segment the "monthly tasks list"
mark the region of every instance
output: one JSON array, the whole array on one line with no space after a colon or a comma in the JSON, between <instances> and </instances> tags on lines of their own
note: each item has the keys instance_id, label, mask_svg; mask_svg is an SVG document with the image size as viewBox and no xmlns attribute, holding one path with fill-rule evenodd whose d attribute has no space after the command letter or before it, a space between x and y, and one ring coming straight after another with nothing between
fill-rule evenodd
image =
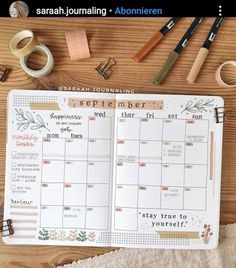
<instances>
[{"instance_id":1,"label":"monthly tasks list","mask_svg":"<svg viewBox=\"0 0 236 268\"><path fill-rule=\"evenodd\" d=\"M81 245L105 245L157 247L193 247L202 248L215 245L217 240L219 208L221 147L222 127L215 123L213 112L215 107L222 107L222 100L217 97L150 95L124 95L40 91L12 90L8 100L8 125L6 171L5 208L5 218L12 218L15 234L4 239L9 243Z\"/></svg>"}]
</instances>

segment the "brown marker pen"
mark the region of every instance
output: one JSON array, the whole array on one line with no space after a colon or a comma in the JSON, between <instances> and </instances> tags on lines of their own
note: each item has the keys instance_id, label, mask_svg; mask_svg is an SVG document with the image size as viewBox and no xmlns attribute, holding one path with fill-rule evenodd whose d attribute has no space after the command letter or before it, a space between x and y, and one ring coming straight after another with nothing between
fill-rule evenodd
<instances>
[{"instance_id":1,"label":"brown marker pen","mask_svg":"<svg viewBox=\"0 0 236 268\"><path fill-rule=\"evenodd\" d=\"M164 36L166 33L170 31L170 30L177 22L181 17L172 17L163 27L150 38L138 52L134 55L133 59L136 61L140 62L151 50Z\"/></svg>"}]
</instances>

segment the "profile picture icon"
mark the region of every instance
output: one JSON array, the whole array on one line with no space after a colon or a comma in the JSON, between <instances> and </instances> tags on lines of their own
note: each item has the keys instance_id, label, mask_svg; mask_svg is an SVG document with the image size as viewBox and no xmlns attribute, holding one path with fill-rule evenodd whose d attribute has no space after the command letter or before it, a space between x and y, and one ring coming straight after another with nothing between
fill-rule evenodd
<instances>
[{"instance_id":1,"label":"profile picture icon","mask_svg":"<svg viewBox=\"0 0 236 268\"><path fill-rule=\"evenodd\" d=\"M25 2L21 1L16 1L12 3L9 8L9 13L11 17L27 17L29 13L29 8L27 4Z\"/></svg>"}]
</instances>

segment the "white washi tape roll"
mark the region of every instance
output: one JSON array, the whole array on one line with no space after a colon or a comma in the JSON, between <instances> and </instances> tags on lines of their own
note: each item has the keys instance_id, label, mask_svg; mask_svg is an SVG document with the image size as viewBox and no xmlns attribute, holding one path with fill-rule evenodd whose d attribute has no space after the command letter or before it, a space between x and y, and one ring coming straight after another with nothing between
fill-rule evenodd
<instances>
[{"instance_id":1,"label":"white washi tape roll","mask_svg":"<svg viewBox=\"0 0 236 268\"><path fill-rule=\"evenodd\" d=\"M38 42L37 38L32 31L28 30L24 30L19 32L15 35L13 37L10 41L9 46L10 49L13 54L18 57L23 57L30 54L34 49L36 46ZM25 39L26 38L30 38L28 42L24 47L20 48L17 47L17 46L21 41Z\"/></svg>"},{"instance_id":2,"label":"white washi tape roll","mask_svg":"<svg viewBox=\"0 0 236 268\"><path fill-rule=\"evenodd\" d=\"M47 47L44 45L39 43L35 48L33 51L33 52L37 51L41 51L44 52L47 56L47 62L45 66L42 69L38 70L34 70L30 69L27 65L27 62L29 55L20 58L20 64L23 70L29 75L35 78L39 78L40 77L45 76L51 72L54 66L54 59L51 52L48 47Z\"/></svg>"},{"instance_id":3,"label":"white washi tape roll","mask_svg":"<svg viewBox=\"0 0 236 268\"><path fill-rule=\"evenodd\" d=\"M232 88L236 87L236 81L235 84L228 84L223 81L221 74L222 68L226 65L231 65L235 67L236 67L236 61L226 61L217 68L215 76L217 82L219 86L221 86L225 88Z\"/></svg>"}]
</instances>

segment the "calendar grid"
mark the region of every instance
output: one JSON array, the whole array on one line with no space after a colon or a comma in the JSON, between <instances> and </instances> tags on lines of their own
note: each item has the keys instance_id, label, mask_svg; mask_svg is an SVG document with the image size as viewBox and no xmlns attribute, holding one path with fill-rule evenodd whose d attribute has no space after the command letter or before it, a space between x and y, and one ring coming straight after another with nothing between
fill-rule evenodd
<instances>
[{"instance_id":1,"label":"calendar grid","mask_svg":"<svg viewBox=\"0 0 236 268\"><path fill-rule=\"evenodd\" d=\"M114 230L135 231L139 221L138 210L161 209L195 211L202 211L206 210L207 191L206 178L207 180L208 154L208 144L209 120L193 120L160 118L156 119L137 118L126 118L118 117L117 122L116 159L115 190L115 223ZM153 184L149 183L141 180L141 170L157 169L159 173L154 179L153 171L146 173L146 181L148 181L149 176L153 176ZM157 132L155 132L156 140L146 125L156 125ZM193 169L201 176L200 180L192 180ZM192 204L192 200L191 195L199 196L201 202ZM193 157L197 154L197 150L203 151L202 157L198 159ZM159 202L154 195L158 195ZM198 127L199 121L202 126ZM134 177L137 177L137 181L135 181ZM129 226L126 222L131 222ZM148 200L153 200L152 203Z\"/></svg>"},{"instance_id":2,"label":"calendar grid","mask_svg":"<svg viewBox=\"0 0 236 268\"><path fill-rule=\"evenodd\" d=\"M85 136L80 139L74 139L65 137L51 138L43 138L42 143L42 167L40 203L41 201L40 220L40 228L69 229L77 228L81 229L108 230L109 208L110 175L111 157L111 117L99 118L92 118L88 117L87 122ZM100 132L97 128L102 129ZM103 158L102 161L98 158Z\"/></svg>"}]
</instances>

